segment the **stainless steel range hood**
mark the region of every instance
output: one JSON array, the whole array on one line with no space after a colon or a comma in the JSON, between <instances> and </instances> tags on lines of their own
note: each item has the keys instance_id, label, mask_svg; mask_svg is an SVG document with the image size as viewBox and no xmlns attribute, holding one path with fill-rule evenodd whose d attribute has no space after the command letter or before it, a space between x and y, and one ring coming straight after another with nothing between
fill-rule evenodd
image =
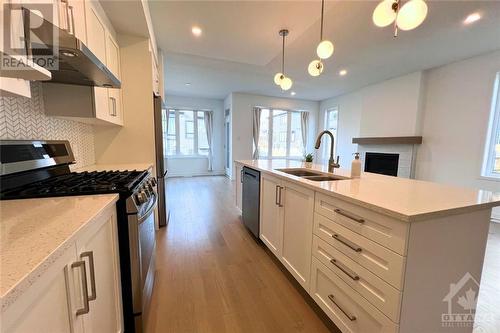
<instances>
[{"instance_id":1,"label":"stainless steel range hood","mask_svg":"<svg viewBox=\"0 0 500 333\"><path fill-rule=\"evenodd\" d=\"M43 23L36 28L31 28L31 34L37 38L27 38L26 45L28 53L32 55L35 60L53 55L56 61L53 67L44 65L42 61L36 62L41 66L49 70L52 74L52 78L50 82L89 86L97 86L115 88L121 88L121 81L98 59L83 42L67 31L59 28L50 22L38 16L34 19L43 20ZM33 19L37 15L27 9L23 8L25 31L25 36L31 36L29 31L25 28L30 26L29 21ZM58 54L54 54L53 50L58 50Z\"/></svg>"}]
</instances>

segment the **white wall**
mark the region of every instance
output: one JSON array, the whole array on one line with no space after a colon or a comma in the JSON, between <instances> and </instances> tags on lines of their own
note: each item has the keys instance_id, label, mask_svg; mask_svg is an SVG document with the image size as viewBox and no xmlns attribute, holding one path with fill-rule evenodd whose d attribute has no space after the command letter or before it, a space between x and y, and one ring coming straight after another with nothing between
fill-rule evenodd
<instances>
[{"instance_id":1,"label":"white wall","mask_svg":"<svg viewBox=\"0 0 500 333\"><path fill-rule=\"evenodd\" d=\"M232 160L248 159L252 159L252 150L253 146L252 137L252 128L253 124L252 117L252 107L259 106L273 108L279 108L289 110L305 110L310 112L309 120L310 126L308 133L307 151L312 151L316 134L316 130L318 125L318 113L319 102L286 98L278 98L266 96L240 93L231 93L231 100L232 128Z\"/></svg>"},{"instance_id":2,"label":"white wall","mask_svg":"<svg viewBox=\"0 0 500 333\"><path fill-rule=\"evenodd\" d=\"M419 131L420 108L421 72L411 74L381 82L377 84L368 86L354 92L325 100L320 103L319 120L319 129L324 129L325 113L327 109L337 106L339 111L338 119L337 150L336 155L340 155L340 165L349 169L353 158L352 154L357 151L357 145L352 143L352 137L389 136L408 136L417 135Z\"/></svg>"},{"instance_id":3,"label":"white wall","mask_svg":"<svg viewBox=\"0 0 500 333\"><path fill-rule=\"evenodd\" d=\"M500 71L500 50L491 53L378 83L348 94L322 101L320 105L319 128L324 128L324 111L333 106L339 106L338 147L337 154L341 156L341 165L349 169L353 151L357 151L357 146L351 143L352 138L358 136L392 136L423 135L423 144L418 147L416 165L416 178L436 182L500 192L500 182L481 178L480 174L491 106L495 74ZM500 209L496 208L494 215L500 217Z\"/></svg>"},{"instance_id":4,"label":"white wall","mask_svg":"<svg viewBox=\"0 0 500 333\"><path fill-rule=\"evenodd\" d=\"M500 191L500 182L480 178L480 173L484 150L492 99L494 81L496 73L500 71L500 50L486 55L472 58L426 71L424 75L424 88L422 128L423 142L417 153L416 178L489 190Z\"/></svg>"},{"instance_id":5,"label":"white wall","mask_svg":"<svg viewBox=\"0 0 500 333\"><path fill-rule=\"evenodd\" d=\"M230 150L229 151L229 155L228 160L230 161L229 164L229 168L224 167L226 168L225 173L229 178L232 178L232 160L233 162L232 155L232 126L229 126L229 146L224 149ZM230 111L230 120L232 116L232 94L229 94L224 100L224 113L226 109ZM225 140L225 133L223 136L223 140ZM224 163L226 164L226 159L224 159ZM223 152L226 153L226 151Z\"/></svg>"},{"instance_id":6,"label":"white wall","mask_svg":"<svg viewBox=\"0 0 500 333\"><path fill-rule=\"evenodd\" d=\"M213 140L213 171L208 173L208 159L204 157L195 157L191 158L179 157L168 157L166 162L169 177L178 176L208 175L211 174L224 174L224 152L223 148L224 132L224 101L216 99L204 98L187 97L171 95L166 95L165 102L166 107L171 108L183 108L197 110L212 110L214 119Z\"/></svg>"}]
</instances>

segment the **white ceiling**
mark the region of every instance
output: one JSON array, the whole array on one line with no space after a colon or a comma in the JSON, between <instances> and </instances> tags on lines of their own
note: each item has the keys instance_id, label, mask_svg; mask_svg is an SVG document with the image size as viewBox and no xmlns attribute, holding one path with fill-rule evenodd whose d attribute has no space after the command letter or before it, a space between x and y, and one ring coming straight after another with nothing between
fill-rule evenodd
<instances>
[{"instance_id":1,"label":"white ceiling","mask_svg":"<svg viewBox=\"0 0 500 333\"><path fill-rule=\"evenodd\" d=\"M500 1L428 1L429 13L423 24L413 31L401 31L399 37L393 39L391 27L380 29L372 25L371 14L377 3L372 1L327 1L325 20L325 36L335 43L335 52L333 57L325 61L325 72L315 79L307 74L307 65L315 57L315 48L319 39L319 18L321 1L155 1L149 0L158 46L165 51L165 87L167 94L219 98L223 98L232 92L245 92L274 96L289 97L292 90L296 92L295 98L319 100L342 94L379 81L500 49ZM281 67L281 39L277 32L282 28L287 28L291 31L287 42L285 71L294 81L294 85L290 91L285 93L272 82L273 76ZM484 18L469 26L464 26L462 22L467 15L476 11L480 11ZM203 30L202 37L196 38L191 33L192 25L199 25ZM338 71L344 68L348 70L348 75L340 78Z\"/></svg>"}]
</instances>

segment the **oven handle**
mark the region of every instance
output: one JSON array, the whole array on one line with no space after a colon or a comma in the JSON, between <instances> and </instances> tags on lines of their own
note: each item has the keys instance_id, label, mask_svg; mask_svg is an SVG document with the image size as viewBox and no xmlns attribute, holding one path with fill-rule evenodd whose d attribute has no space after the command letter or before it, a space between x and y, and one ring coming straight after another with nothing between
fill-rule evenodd
<instances>
[{"instance_id":1,"label":"oven handle","mask_svg":"<svg viewBox=\"0 0 500 333\"><path fill-rule=\"evenodd\" d=\"M155 194L153 195L154 199L153 200L153 204L151 204L151 206L145 214L139 218L138 219L138 223L139 225L144 221L152 214L154 210L157 205L157 195Z\"/></svg>"}]
</instances>

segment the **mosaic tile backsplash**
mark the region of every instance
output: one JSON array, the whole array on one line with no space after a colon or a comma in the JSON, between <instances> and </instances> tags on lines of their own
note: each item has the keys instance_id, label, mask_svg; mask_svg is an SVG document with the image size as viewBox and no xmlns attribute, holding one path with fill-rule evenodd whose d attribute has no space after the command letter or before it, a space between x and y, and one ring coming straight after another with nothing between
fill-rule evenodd
<instances>
[{"instance_id":1,"label":"mosaic tile backsplash","mask_svg":"<svg viewBox=\"0 0 500 333\"><path fill-rule=\"evenodd\" d=\"M0 97L0 139L38 139L69 140L77 163L70 167L73 169L93 164L95 163L94 148L94 134L92 126L84 123L45 116L44 110L42 92L42 84L38 82L31 82L31 99L20 97Z\"/></svg>"}]
</instances>

